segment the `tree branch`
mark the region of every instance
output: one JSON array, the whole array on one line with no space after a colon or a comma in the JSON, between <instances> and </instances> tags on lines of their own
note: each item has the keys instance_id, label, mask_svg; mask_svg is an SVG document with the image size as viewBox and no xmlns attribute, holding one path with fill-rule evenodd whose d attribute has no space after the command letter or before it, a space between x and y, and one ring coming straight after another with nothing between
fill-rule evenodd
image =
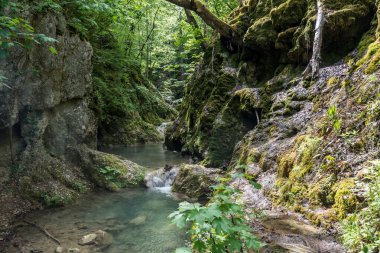
<instances>
[{"instance_id":1,"label":"tree branch","mask_svg":"<svg viewBox=\"0 0 380 253\"><path fill-rule=\"evenodd\" d=\"M203 3L198 0L165 0L167 1L184 8L193 11L208 25L223 36L227 38L232 39L236 36L234 29L229 25L212 13Z\"/></svg>"},{"instance_id":2,"label":"tree branch","mask_svg":"<svg viewBox=\"0 0 380 253\"><path fill-rule=\"evenodd\" d=\"M158 7L154 15L152 26L151 30L150 31L147 35L146 39L142 46L141 45L140 51L137 57L138 59L142 54L143 52L145 47L149 41L153 33L155 28L156 28L156 24L155 24L158 12L159 12L160 7Z\"/></svg>"}]
</instances>

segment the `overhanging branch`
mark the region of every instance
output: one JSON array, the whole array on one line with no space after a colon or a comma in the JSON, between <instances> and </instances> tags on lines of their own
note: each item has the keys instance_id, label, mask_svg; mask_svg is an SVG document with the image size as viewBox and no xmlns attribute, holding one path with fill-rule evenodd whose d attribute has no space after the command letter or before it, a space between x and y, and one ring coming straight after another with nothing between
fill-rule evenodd
<instances>
[{"instance_id":1,"label":"overhanging branch","mask_svg":"<svg viewBox=\"0 0 380 253\"><path fill-rule=\"evenodd\" d=\"M198 0L165 0L172 3L176 5L192 11L194 12L208 25L223 36L227 38L232 39L236 36L234 29L232 27L212 13L203 3Z\"/></svg>"}]
</instances>

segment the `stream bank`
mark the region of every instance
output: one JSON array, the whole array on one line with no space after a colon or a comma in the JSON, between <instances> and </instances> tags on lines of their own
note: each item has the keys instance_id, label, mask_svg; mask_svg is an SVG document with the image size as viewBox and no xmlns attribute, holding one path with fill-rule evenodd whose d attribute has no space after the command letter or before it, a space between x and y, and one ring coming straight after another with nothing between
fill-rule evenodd
<instances>
[{"instance_id":1,"label":"stream bank","mask_svg":"<svg viewBox=\"0 0 380 253\"><path fill-rule=\"evenodd\" d=\"M0 242L0 252L5 253L42 252L46 253L54 252L59 245L40 229L42 228L59 240L63 249L70 252L92 253L96 252L115 253L134 253L149 252L162 253L171 252L185 244L185 233L174 226L167 217L172 212L177 208L180 199L168 195L170 190L163 191L162 189L153 187L149 189L145 188L124 189L114 193L101 191L97 191L80 196L76 202L68 206L37 211L19 217L12 225L12 229L5 240ZM188 158L182 156L178 153L166 151L161 144L146 144L148 145L113 149L114 153L123 153L124 157L150 167L150 171L158 168L163 164L175 165L179 163L188 161ZM104 231L107 235L107 243L103 249L100 244L80 245L79 241L85 236L93 234L98 231Z\"/></svg>"}]
</instances>

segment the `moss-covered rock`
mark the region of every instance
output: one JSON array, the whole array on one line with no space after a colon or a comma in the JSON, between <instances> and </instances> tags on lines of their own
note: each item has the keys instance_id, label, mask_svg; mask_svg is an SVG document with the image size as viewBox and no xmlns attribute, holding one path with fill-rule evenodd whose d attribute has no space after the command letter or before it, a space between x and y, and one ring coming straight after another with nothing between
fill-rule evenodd
<instances>
[{"instance_id":1,"label":"moss-covered rock","mask_svg":"<svg viewBox=\"0 0 380 253\"><path fill-rule=\"evenodd\" d=\"M80 194L88 191L93 188L93 186L82 171L81 168L73 164L69 164L66 162L50 156L41 149L37 152L33 151L25 153L23 158L23 162L15 166L12 177L17 178L17 184L23 197L28 200L41 203L48 206L61 206L71 203L78 198Z\"/></svg>"},{"instance_id":2,"label":"moss-covered rock","mask_svg":"<svg viewBox=\"0 0 380 253\"><path fill-rule=\"evenodd\" d=\"M256 20L250 28L249 28L244 37L244 43L248 45L249 47L254 49L257 50L269 50L274 47L275 42L277 38L277 33L274 28L273 23L270 17L269 16L265 16L260 19Z\"/></svg>"},{"instance_id":3,"label":"moss-covered rock","mask_svg":"<svg viewBox=\"0 0 380 253\"><path fill-rule=\"evenodd\" d=\"M213 124L211 134L208 145L208 147L203 164L207 166L216 167L227 167L232 155L232 153L236 144L248 131L252 129L258 124L261 112L260 105L260 98L259 91L257 90L246 88L247 89L242 89L235 92L230 100L222 110Z\"/></svg>"},{"instance_id":4,"label":"moss-covered rock","mask_svg":"<svg viewBox=\"0 0 380 253\"><path fill-rule=\"evenodd\" d=\"M323 225L332 224L357 208L361 207L351 180L366 160L378 156L380 132L378 125L379 117L378 66L378 38L375 31L380 27L378 19L374 19L375 0L363 0L325 1L327 20L323 36L322 65L342 60L336 64L322 69L320 77L315 80L306 80L300 75L311 57L317 10L315 0L248 0L233 13L231 24L239 29L238 33L245 35L241 48L232 50L225 41L216 44L212 53L206 52L204 59L189 85L179 117L172 129L170 136L193 154L199 154L204 160L202 164L224 166L230 159L229 170L239 165L247 165L254 170L253 174L263 187L263 192L272 197L273 202L302 213L313 222ZM339 133L334 132L333 125L328 119L327 109L333 105L337 106L340 120ZM218 86L218 78L224 78L227 69L229 79L235 83L222 89L214 96ZM259 90L259 99L251 93ZM259 120L255 119L255 111L259 112Z\"/></svg>"},{"instance_id":5,"label":"moss-covered rock","mask_svg":"<svg viewBox=\"0 0 380 253\"><path fill-rule=\"evenodd\" d=\"M112 191L116 191L122 188L142 186L144 182L144 178L146 170L145 168L132 162L117 156L100 152L98 151L86 149L77 150L81 165L85 170L86 174L90 177L97 186Z\"/></svg>"},{"instance_id":6,"label":"moss-covered rock","mask_svg":"<svg viewBox=\"0 0 380 253\"><path fill-rule=\"evenodd\" d=\"M352 178L347 178L338 183L332 188L335 193L334 202L333 208L334 208L337 214L337 219L341 219L345 218L348 213L353 213L358 205L358 201L356 196L352 191L355 187L355 180Z\"/></svg>"},{"instance_id":7,"label":"moss-covered rock","mask_svg":"<svg viewBox=\"0 0 380 253\"><path fill-rule=\"evenodd\" d=\"M294 27L300 24L306 10L307 4L307 0L288 0L283 3L277 7L273 8L270 13L270 17L273 23L276 30L279 31L283 31L290 27Z\"/></svg>"},{"instance_id":8,"label":"moss-covered rock","mask_svg":"<svg viewBox=\"0 0 380 253\"><path fill-rule=\"evenodd\" d=\"M192 165L182 164L173 184L172 189L175 192L182 193L186 195L191 198L204 199L209 197L212 191L210 187L211 186L216 184L216 178L220 175L221 171L216 169L212 169L206 168L200 165Z\"/></svg>"}]
</instances>

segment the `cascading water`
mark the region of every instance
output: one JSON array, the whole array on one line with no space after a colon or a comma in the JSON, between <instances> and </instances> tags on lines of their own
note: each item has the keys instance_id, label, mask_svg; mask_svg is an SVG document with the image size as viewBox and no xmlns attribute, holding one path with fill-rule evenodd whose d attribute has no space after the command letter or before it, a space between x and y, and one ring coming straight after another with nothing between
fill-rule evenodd
<instances>
[{"instance_id":1,"label":"cascading water","mask_svg":"<svg viewBox=\"0 0 380 253\"><path fill-rule=\"evenodd\" d=\"M170 122L164 122L159 126L158 125L157 130L160 134L163 139L165 136L165 132L167 127L169 123Z\"/></svg>"},{"instance_id":2,"label":"cascading water","mask_svg":"<svg viewBox=\"0 0 380 253\"><path fill-rule=\"evenodd\" d=\"M149 188L153 189L169 194L171 191L171 187L179 170L178 166L171 167L169 166L165 166L165 167L147 174L145 178L145 185Z\"/></svg>"}]
</instances>

